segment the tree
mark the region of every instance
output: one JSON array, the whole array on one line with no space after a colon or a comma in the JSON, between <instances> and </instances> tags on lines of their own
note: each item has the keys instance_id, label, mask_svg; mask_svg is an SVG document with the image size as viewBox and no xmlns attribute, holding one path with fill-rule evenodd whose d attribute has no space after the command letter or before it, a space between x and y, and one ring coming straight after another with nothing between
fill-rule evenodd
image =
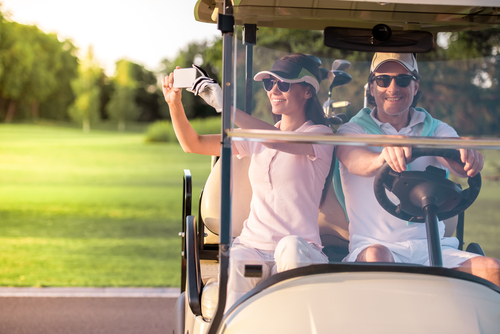
<instances>
[{"instance_id":1,"label":"tree","mask_svg":"<svg viewBox=\"0 0 500 334\"><path fill-rule=\"evenodd\" d=\"M134 65L132 62L125 60L121 60L116 63L115 77L113 79L114 92L111 94L111 98L106 109L108 114L111 119L118 121L118 129L121 131L125 131L126 121L136 120L139 114L139 109L136 103L136 89L138 85L133 75L133 69Z\"/></svg>"},{"instance_id":2,"label":"tree","mask_svg":"<svg viewBox=\"0 0 500 334\"><path fill-rule=\"evenodd\" d=\"M59 65L54 74L56 84L53 90L46 99L40 102L39 113L40 117L59 120L69 120L68 109L74 100L75 99L75 95L71 86L71 82L78 77L78 59L75 54L77 50L70 40L65 40L59 43L59 50L54 56Z\"/></svg>"},{"instance_id":3,"label":"tree","mask_svg":"<svg viewBox=\"0 0 500 334\"><path fill-rule=\"evenodd\" d=\"M112 82L113 91L109 103L106 108L106 114L110 118L118 121L119 129L124 131L126 121L141 121L150 122L161 118L159 111L159 102L162 95L157 85L157 78L155 73L147 70L143 66L127 60L121 60L116 63L115 77L114 75Z\"/></svg>"},{"instance_id":4,"label":"tree","mask_svg":"<svg viewBox=\"0 0 500 334\"><path fill-rule=\"evenodd\" d=\"M60 58L62 50L61 45L55 34L46 34L41 31L35 26L26 26L29 30L29 41L32 47L32 52L37 56L31 67L30 79L26 81L23 91L23 100L31 106L31 112L34 118L38 118L39 114L39 106L40 102L45 101L55 90L58 85L57 80L57 74L62 68L62 64Z\"/></svg>"},{"instance_id":5,"label":"tree","mask_svg":"<svg viewBox=\"0 0 500 334\"><path fill-rule=\"evenodd\" d=\"M164 96L158 86L158 79L156 74L146 69L141 65L132 63L132 76L136 83L135 96L135 101L139 109L139 117L135 120L145 122L151 122L162 118L159 112L159 103Z\"/></svg>"},{"instance_id":6,"label":"tree","mask_svg":"<svg viewBox=\"0 0 500 334\"><path fill-rule=\"evenodd\" d=\"M99 121L100 117L99 108L100 110L100 88L98 83L103 73L103 71L95 61L92 47L89 47L86 57L79 63L79 74L77 79L73 80L71 84L76 97L75 101L73 103L69 108L69 115L75 122L82 123L82 125L84 132L89 132L91 123L94 122Z\"/></svg>"},{"instance_id":7,"label":"tree","mask_svg":"<svg viewBox=\"0 0 500 334\"><path fill-rule=\"evenodd\" d=\"M76 73L77 58L72 54L74 49L70 42L60 42L55 34L46 34L35 26L19 24L15 22L8 22L0 21L1 28L0 55L0 101L0 111L8 105L4 121L9 122L14 118L19 107L30 110L30 114L36 118L39 114L39 105L54 97L49 103L55 101L62 96L61 92L70 92L71 98L73 97L69 85L69 79L63 79L74 77ZM65 116L68 102L63 110Z\"/></svg>"},{"instance_id":8,"label":"tree","mask_svg":"<svg viewBox=\"0 0 500 334\"><path fill-rule=\"evenodd\" d=\"M495 28L479 31L469 31L449 33L441 36L441 43L433 53L419 55L420 66L423 77L419 88L423 93L421 105L430 107L433 115L454 127L460 135L500 135L500 96L498 96L500 73L500 56L498 52L500 45L500 29Z\"/></svg>"},{"instance_id":9,"label":"tree","mask_svg":"<svg viewBox=\"0 0 500 334\"><path fill-rule=\"evenodd\" d=\"M139 110L135 102L135 94L134 88L125 86L117 85L115 89L107 106L108 116L109 114L110 118L118 121L118 131L125 131L126 125L126 121L135 120L139 112Z\"/></svg>"},{"instance_id":10,"label":"tree","mask_svg":"<svg viewBox=\"0 0 500 334\"><path fill-rule=\"evenodd\" d=\"M2 60L3 70L0 79L0 92L4 100L8 101L8 107L5 119L6 122L10 122L16 113L17 105L28 81L29 81L35 59L35 55L30 40L30 35L31 31L26 26L13 22L7 22L3 25L6 30L6 34L5 49L2 50Z\"/></svg>"}]
</instances>

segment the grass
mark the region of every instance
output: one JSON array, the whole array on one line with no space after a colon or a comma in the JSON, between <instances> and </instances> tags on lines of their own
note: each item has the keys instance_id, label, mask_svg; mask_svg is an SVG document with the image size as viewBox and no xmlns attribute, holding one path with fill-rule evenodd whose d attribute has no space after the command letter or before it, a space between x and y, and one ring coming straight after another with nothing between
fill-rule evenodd
<instances>
[{"instance_id":1,"label":"grass","mask_svg":"<svg viewBox=\"0 0 500 334\"><path fill-rule=\"evenodd\" d=\"M179 232L182 202L182 177L184 168L191 168L195 194L199 192L209 172L211 158L183 153L178 144L145 144L143 134L94 131L85 135L80 129L14 124L0 126L0 275L0 285L7 286L180 286L179 258L180 244Z\"/></svg>"},{"instance_id":2,"label":"grass","mask_svg":"<svg viewBox=\"0 0 500 334\"><path fill-rule=\"evenodd\" d=\"M471 242L479 243L487 255L493 257L500 259L500 212L499 207L500 199L500 195L498 191L498 183L483 185L481 193L475 203L466 211L465 217L465 227L464 238L466 247Z\"/></svg>"},{"instance_id":3,"label":"grass","mask_svg":"<svg viewBox=\"0 0 500 334\"><path fill-rule=\"evenodd\" d=\"M182 201L182 174L184 168L190 168L193 176L194 212L197 212L197 197L209 173L210 158L182 152L178 144L148 144L137 130L127 133L100 130L84 134L80 129L61 126L14 124L0 124L0 286L91 286L95 287L116 286L180 286L180 240L179 236ZM500 201L497 181L487 181L492 176L500 173L500 152L487 151L482 193L466 214L466 242L479 242L489 256L500 257L500 212L497 208Z\"/></svg>"},{"instance_id":4,"label":"grass","mask_svg":"<svg viewBox=\"0 0 500 334\"><path fill-rule=\"evenodd\" d=\"M500 151L487 150L482 152L485 158L485 163L482 173L482 186L481 191L477 199L465 213L465 230L464 235L465 247L472 242L479 243L487 255L493 257L500 259L500 193L498 190L499 186L500 168ZM468 187L464 179L460 181L464 189Z\"/></svg>"},{"instance_id":5,"label":"grass","mask_svg":"<svg viewBox=\"0 0 500 334\"><path fill-rule=\"evenodd\" d=\"M161 120L153 123L147 128L145 136L146 141L153 142L169 142L178 143L177 138L170 120ZM198 134L202 135L207 134L215 134L220 133L221 129L221 120L219 116L200 119L195 119L190 121L192 126Z\"/></svg>"}]
</instances>

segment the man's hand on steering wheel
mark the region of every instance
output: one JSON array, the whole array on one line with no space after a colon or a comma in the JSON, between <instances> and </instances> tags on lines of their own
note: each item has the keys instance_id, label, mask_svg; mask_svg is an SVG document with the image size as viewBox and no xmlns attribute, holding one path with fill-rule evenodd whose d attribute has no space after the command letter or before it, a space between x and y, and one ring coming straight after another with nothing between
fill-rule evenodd
<instances>
[{"instance_id":1,"label":"man's hand on steering wheel","mask_svg":"<svg viewBox=\"0 0 500 334\"><path fill-rule=\"evenodd\" d=\"M415 222L424 222L425 215L424 208L430 204L436 204L439 221L458 215L470 206L478 196L481 186L481 178L480 173L468 178L469 188L463 190L461 186L448 179L444 170L430 166L424 171L409 171L393 173L388 163L382 166L377 173L374 180L374 192L378 202L390 214L400 219ZM413 158L425 156L432 156L445 159L445 163L453 161L458 166L462 165L462 158L460 150L431 148L413 148L412 153ZM398 198L400 203L396 205L387 196L386 190L393 193Z\"/></svg>"},{"instance_id":2,"label":"man's hand on steering wheel","mask_svg":"<svg viewBox=\"0 0 500 334\"><path fill-rule=\"evenodd\" d=\"M483 170L484 162L484 156L476 150L468 149L459 149L460 154L460 158L464 166L462 166L456 162L448 159L446 161L450 168L457 174L463 177L473 177ZM385 161L395 172L401 172L406 171L406 165L410 162L412 155L412 149L408 147L385 147L379 157L381 166Z\"/></svg>"},{"instance_id":3,"label":"man's hand on steering wheel","mask_svg":"<svg viewBox=\"0 0 500 334\"><path fill-rule=\"evenodd\" d=\"M455 175L462 177L473 177L482 171L484 164L484 158L482 154L476 150L468 149L458 149L460 156L460 160L463 165L450 159L440 158L437 159L442 159L440 162L446 167L450 169Z\"/></svg>"},{"instance_id":4,"label":"man's hand on steering wheel","mask_svg":"<svg viewBox=\"0 0 500 334\"><path fill-rule=\"evenodd\" d=\"M473 177L479 173L483 169L484 163L484 157L481 153L476 150L468 149L459 149L461 161L465 164L463 168L459 167L465 172L468 177Z\"/></svg>"},{"instance_id":5,"label":"man's hand on steering wheel","mask_svg":"<svg viewBox=\"0 0 500 334\"><path fill-rule=\"evenodd\" d=\"M412 153L412 149L408 147L385 147L382 151L379 156L379 162L381 166L386 162L394 171L398 172L402 172L406 170L407 163L411 160Z\"/></svg>"}]
</instances>

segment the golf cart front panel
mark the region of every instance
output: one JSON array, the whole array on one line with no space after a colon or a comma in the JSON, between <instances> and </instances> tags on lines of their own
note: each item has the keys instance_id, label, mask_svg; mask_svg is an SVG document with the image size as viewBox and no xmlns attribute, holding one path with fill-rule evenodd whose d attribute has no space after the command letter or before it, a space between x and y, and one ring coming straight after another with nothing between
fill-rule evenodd
<instances>
[{"instance_id":1,"label":"golf cart front panel","mask_svg":"<svg viewBox=\"0 0 500 334\"><path fill-rule=\"evenodd\" d=\"M349 333L497 333L499 324L497 319L500 315L500 293L492 293L492 289L497 289L486 282L470 281L454 277L456 272L451 270L442 275L412 273L414 268L399 267L400 272L383 271L349 271L353 265L347 265L346 271L331 275L327 273L321 274L321 265L317 265L314 275L308 275L304 268L293 270L284 277L274 277L274 284L269 283L258 286L249 294L248 298L228 312L222 333L330 333L334 332Z\"/></svg>"}]
</instances>

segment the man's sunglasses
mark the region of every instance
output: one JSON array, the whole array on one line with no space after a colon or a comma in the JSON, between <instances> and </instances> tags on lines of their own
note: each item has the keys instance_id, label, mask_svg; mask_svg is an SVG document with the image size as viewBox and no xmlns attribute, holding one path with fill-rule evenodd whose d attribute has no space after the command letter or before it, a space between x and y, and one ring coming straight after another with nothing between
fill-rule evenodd
<instances>
[{"instance_id":1,"label":"man's sunglasses","mask_svg":"<svg viewBox=\"0 0 500 334\"><path fill-rule=\"evenodd\" d=\"M276 83L278 87L278 88L281 92L285 93L289 91L291 86L291 83L290 83L275 79L268 78L266 79L262 79L263 85L265 90L270 92L273 88Z\"/></svg>"},{"instance_id":2,"label":"man's sunglasses","mask_svg":"<svg viewBox=\"0 0 500 334\"><path fill-rule=\"evenodd\" d=\"M406 75L402 74L404 75L393 76L385 75L379 75L374 77L372 81L375 81L379 87L385 88L389 87L393 79L394 79L396 83L399 87L404 88L409 86L412 80L417 80L416 76L410 75Z\"/></svg>"}]
</instances>

